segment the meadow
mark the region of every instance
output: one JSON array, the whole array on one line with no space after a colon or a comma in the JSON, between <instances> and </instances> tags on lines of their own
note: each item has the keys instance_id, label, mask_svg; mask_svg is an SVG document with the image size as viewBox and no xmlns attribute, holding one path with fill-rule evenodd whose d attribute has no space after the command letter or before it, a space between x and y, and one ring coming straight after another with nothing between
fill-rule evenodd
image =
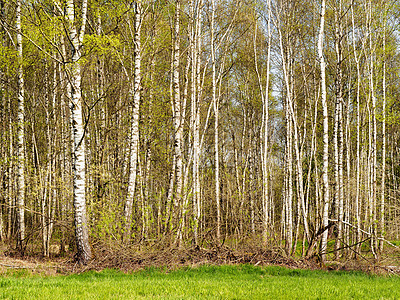
<instances>
[{"instance_id":1,"label":"meadow","mask_svg":"<svg viewBox=\"0 0 400 300\"><path fill-rule=\"evenodd\" d=\"M202 266L194 268L182 268L172 271L165 268L151 268L126 274L118 270L108 269L99 272L91 271L79 274L69 275L47 276L31 275L23 270L3 275L0 279L0 298L5 299L336 299L400 299L400 277L378 276L355 272L289 269L275 266L262 267L247 265L225 265L221 266Z\"/></svg>"}]
</instances>

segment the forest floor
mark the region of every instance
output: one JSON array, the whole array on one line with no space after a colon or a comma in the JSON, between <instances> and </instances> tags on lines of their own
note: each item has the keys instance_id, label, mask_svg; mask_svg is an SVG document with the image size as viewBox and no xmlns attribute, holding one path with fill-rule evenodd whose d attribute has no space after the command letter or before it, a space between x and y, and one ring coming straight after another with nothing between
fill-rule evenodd
<instances>
[{"instance_id":1,"label":"forest floor","mask_svg":"<svg viewBox=\"0 0 400 300\"><path fill-rule=\"evenodd\" d=\"M272 247L267 250L263 248L251 246L235 248L226 246L215 246L207 248L194 247L182 249L167 247L153 247L138 245L129 248L121 247L94 247L94 257L90 263L84 266L75 263L72 253L67 253L64 257L53 253L48 257L30 254L22 257L15 251L2 251L0 258L0 274L30 273L46 276L67 275L89 271L100 271L106 269L116 269L127 273L152 268L161 268L172 270L188 267L193 268L206 265L216 266L225 265L238 265L247 264L257 266L279 266L291 269L352 271L359 271L370 274L389 275L400 275L400 251L396 249L387 249L378 262L369 254L359 255L357 259L351 258L334 261L333 259L322 264L316 256L309 259L298 257L287 256L284 250L279 247Z\"/></svg>"},{"instance_id":2,"label":"forest floor","mask_svg":"<svg viewBox=\"0 0 400 300\"><path fill-rule=\"evenodd\" d=\"M245 247L211 246L207 248L194 247L183 249L162 246L135 245L128 248L119 245L93 247L94 258L85 266L75 264L72 248L64 257L54 252L48 258L38 255L40 248L30 249L26 256L22 257L14 250L3 249L0 259L0 299L166 299L400 299L400 252L396 249L387 249L379 261L375 261L368 251L361 252L358 259L342 259L321 264L317 257L306 259L287 256L281 247L270 247L268 250L247 244ZM333 260L332 252L328 257Z\"/></svg>"}]
</instances>

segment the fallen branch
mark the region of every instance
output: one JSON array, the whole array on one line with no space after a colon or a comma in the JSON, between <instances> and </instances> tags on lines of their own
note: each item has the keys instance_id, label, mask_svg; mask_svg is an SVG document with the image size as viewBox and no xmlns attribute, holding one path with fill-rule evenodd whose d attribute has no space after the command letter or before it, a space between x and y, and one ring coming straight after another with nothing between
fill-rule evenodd
<instances>
[{"instance_id":1,"label":"fallen branch","mask_svg":"<svg viewBox=\"0 0 400 300\"><path fill-rule=\"evenodd\" d=\"M37 267L35 266L36 267L21 266L16 266L4 264L0 263L0 266L3 266L8 268L23 269L34 269Z\"/></svg>"},{"instance_id":2,"label":"fallen branch","mask_svg":"<svg viewBox=\"0 0 400 300\"><path fill-rule=\"evenodd\" d=\"M349 226L353 228L361 231L361 232L370 236L372 236L379 240L381 240L387 243L395 248L400 249L400 248L389 241L382 237L378 237L375 235L371 233L361 229L354 225L346 221L340 221L344 224ZM329 221L334 222L339 222L338 220L334 219L329 219Z\"/></svg>"}]
</instances>

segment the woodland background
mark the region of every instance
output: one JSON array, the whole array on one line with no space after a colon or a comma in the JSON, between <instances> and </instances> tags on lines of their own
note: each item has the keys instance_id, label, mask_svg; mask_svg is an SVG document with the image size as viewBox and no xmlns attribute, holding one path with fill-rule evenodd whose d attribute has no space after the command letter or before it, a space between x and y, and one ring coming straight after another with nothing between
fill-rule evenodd
<instances>
[{"instance_id":1,"label":"woodland background","mask_svg":"<svg viewBox=\"0 0 400 300\"><path fill-rule=\"evenodd\" d=\"M221 244L256 243L263 247L282 247L288 255L317 256L321 259L347 257L365 251L376 257L399 240L400 223L399 166L399 103L400 82L399 2L378 0L263 0L170 0L139 1L105 0L99 1L1 0L0 53L0 238L6 246L25 254L40 253L49 257L51 245L57 245L60 252L76 252L78 261L86 263L98 248L156 243L185 247Z\"/></svg>"}]
</instances>

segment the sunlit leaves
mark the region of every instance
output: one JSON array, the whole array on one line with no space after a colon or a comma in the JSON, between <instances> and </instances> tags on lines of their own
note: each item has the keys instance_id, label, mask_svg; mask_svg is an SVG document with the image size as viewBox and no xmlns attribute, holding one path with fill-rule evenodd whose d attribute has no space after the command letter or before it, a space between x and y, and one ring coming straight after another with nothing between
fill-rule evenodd
<instances>
[{"instance_id":1,"label":"sunlit leaves","mask_svg":"<svg viewBox=\"0 0 400 300\"><path fill-rule=\"evenodd\" d=\"M87 52L100 55L111 55L113 56L117 54L117 52L121 46L120 36L112 34L106 35L88 35L88 34L84 36L84 46Z\"/></svg>"}]
</instances>

